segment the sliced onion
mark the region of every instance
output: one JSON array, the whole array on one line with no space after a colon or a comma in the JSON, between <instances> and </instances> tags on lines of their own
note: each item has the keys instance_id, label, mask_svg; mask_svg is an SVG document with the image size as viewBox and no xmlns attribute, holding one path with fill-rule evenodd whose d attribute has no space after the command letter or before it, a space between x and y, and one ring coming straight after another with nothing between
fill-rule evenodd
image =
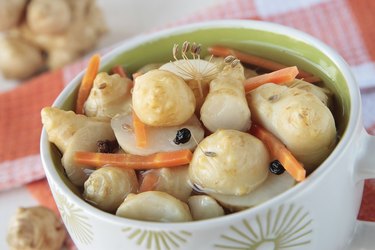
<instances>
[{"instance_id":1,"label":"sliced onion","mask_svg":"<svg viewBox=\"0 0 375 250\"><path fill-rule=\"evenodd\" d=\"M253 191L246 195L239 196L231 195L226 195L215 193L209 193L210 196L214 198L225 207L236 211L245 209L254 206L258 205L278 195L292 187L295 183L294 179L286 172L280 175L269 174L267 179L257 188Z\"/></svg>"},{"instance_id":2,"label":"sliced onion","mask_svg":"<svg viewBox=\"0 0 375 250\"><path fill-rule=\"evenodd\" d=\"M166 152L175 151L183 149L194 149L203 138L204 134L204 131L197 117L194 115L185 123L179 126L161 127L147 127L147 146L142 148L136 146L136 141L133 127L132 114L115 116L111 121L111 125L118 142L122 149L128 153L139 155L147 155L159 152ZM187 143L177 145L173 141L178 130L183 128L189 129L192 135L190 139Z\"/></svg>"}]
</instances>

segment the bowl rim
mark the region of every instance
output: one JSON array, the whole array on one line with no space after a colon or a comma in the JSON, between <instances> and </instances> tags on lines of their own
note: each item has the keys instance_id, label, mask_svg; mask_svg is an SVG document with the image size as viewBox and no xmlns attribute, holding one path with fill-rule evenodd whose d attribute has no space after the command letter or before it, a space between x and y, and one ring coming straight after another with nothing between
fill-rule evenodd
<instances>
[{"instance_id":1,"label":"bowl rim","mask_svg":"<svg viewBox=\"0 0 375 250\"><path fill-rule=\"evenodd\" d=\"M145 42L155 41L168 36L182 34L201 29L240 28L264 31L287 36L293 37L293 39L302 41L324 53L340 70L346 82L346 85L349 91L350 105L350 113L347 127L343 136L337 145L334 150L318 169L313 172L307 179L290 189L263 203L252 208L224 216L200 221L173 223L150 222L124 218L102 211L89 204L76 195L66 185L60 177L55 169L49 150L50 145L45 128L43 126L40 143L40 150L43 167L49 180L49 185L57 186L59 191L68 196L70 200L89 214L111 224L124 225L132 224L133 226L160 229L174 228L187 230L196 228L209 227L230 223L258 213L268 207L272 207L276 204L284 200L292 198L296 194L312 188L317 183L330 173L329 165L333 165L336 160L342 156L354 139L354 132L362 128L360 92L353 75L348 65L338 53L320 40L308 34L293 28L270 22L250 20L218 20L197 23L175 27L159 31L149 34L143 34L125 41L102 57L101 69L119 54L122 52L130 50ZM68 84L53 103L52 107L60 107L66 98L73 93L85 71L83 70Z\"/></svg>"}]
</instances>

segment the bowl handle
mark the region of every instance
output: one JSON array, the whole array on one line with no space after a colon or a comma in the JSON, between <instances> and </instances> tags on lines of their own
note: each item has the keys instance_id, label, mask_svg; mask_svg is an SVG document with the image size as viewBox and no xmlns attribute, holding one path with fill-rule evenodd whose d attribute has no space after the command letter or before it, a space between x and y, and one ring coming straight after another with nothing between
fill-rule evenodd
<instances>
[{"instance_id":1,"label":"bowl handle","mask_svg":"<svg viewBox=\"0 0 375 250\"><path fill-rule=\"evenodd\" d=\"M355 177L357 181L362 181L368 179L375 178L375 136L370 135L363 129L361 133L359 143L357 147L360 151L357 160L355 168ZM356 224L355 233L347 250L368 250L373 249L374 245L375 226L375 222L360 221L358 220Z\"/></svg>"},{"instance_id":2,"label":"bowl handle","mask_svg":"<svg viewBox=\"0 0 375 250\"><path fill-rule=\"evenodd\" d=\"M375 227L375 223L373 222L361 221L357 221L355 229L355 233L347 249L348 250L369 250L374 249L374 243Z\"/></svg>"},{"instance_id":3,"label":"bowl handle","mask_svg":"<svg viewBox=\"0 0 375 250\"><path fill-rule=\"evenodd\" d=\"M355 175L356 180L361 181L367 179L375 178L375 136L370 135L363 129L360 135L359 145L357 145L359 152L356 164Z\"/></svg>"}]
</instances>

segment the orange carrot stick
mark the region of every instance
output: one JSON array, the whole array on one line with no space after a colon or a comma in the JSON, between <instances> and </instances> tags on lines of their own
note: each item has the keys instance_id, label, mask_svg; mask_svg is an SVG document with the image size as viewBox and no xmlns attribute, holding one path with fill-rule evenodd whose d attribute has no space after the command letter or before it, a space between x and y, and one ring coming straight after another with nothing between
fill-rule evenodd
<instances>
[{"instance_id":1,"label":"orange carrot stick","mask_svg":"<svg viewBox=\"0 0 375 250\"><path fill-rule=\"evenodd\" d=\"M143 177L139 190L140 192L153 191L159 181L159 175L150 172L146 172Z\"/></svg>"},{"instance_id":2,"label":"orange carrot stick","mask_svg":"<svg viewBox=\"0 0 375 250\"><path fill-rule=\"evenodd\" d=\"M138 72L136 72L132 74L133 80L134 80L138 77L142 75L144 73Z\"/></svg>"},{"instance_id":3,"label":"orange carrot stick","mask_svg":"<svg viewBox=\"0 0 375 250\"><path fill-rule=\"evenodd\" d=\"M139 118L133 110L132 116L133 120L133 125L136 142L136 146L140 148L143 148L147 146L147 131L146 126Z\"/></svg>"},{"instance_id":4,"label":"orange carrot stick","mask_svg":"<svg viewBox=\"0 0 375 250\"><path fill-rule=\"evenodd\" d=\"M266 74L260 75L246 79L244 84L245 90L246 93L251 91L256 88L266 83L273 83L278 84L288 82L294 80L298 73L298 70L296 66L295 66L285 68Z\"/></svg>"},{"instance_id":5,"label":"orange carrot stick","mask_svg":"<svg viewBox=\"0 0 375 250\"><path fill-rule=\"evenodd\" d=\"M189 164L192 158L192 152L187 149L186 150L182 150L170 152L163 152L157 153L150 155L144 156L129 154L111 154L105 153L83 152L75 152L74 158L76 163L97 168L99 168L107 164L110 164L122 168L139 170L146 169L150 169L168 167L174 167Z\"/></svg>"},{"instance_id":6,"label":"orange carrot stick","mask_svg":"<svg viewBox=\"0 0 375 250\"><path fill-rule=\"evenodd\" d=\"M122 66L118 65L116 66L114 66L111 71L112 71L113 74L117 74L124 78L127 78L127 75L124 70Z\"/></svg>"},{"instance_id":7,"label":"orange carrot stick","mask_svg":"<svg viewBox=\"0 0 375 250\"><path fill-rule=\"evenodd\" d=\"M94 80L98 72L100 64L100 55L96 54L90 58L86 72L82 80L81 84L79 88L78 93L76 104L76 110L75 110L77 114L83 114L84 112L83 108L92 88Z\"/></svg>"},{"instance_id":8,"label":"orange carrot stick","mask_svg":"<svg viewBox=\"0 0 375 250\"><path fill-rule=\"evenodd\" d=\"M309 77L308 77L301 79L306 82L313 83L320 82L321 80L319 77L315 76L311 76Z\"/></svg>"},{"instance_id":9,"label":"orange carrot stick","mask_svg":"<svg viewBox=\"0 0 375 250\"><path fill-rule=\"evenodd\" d=\"M128 78L129 80L128 87L129 85L129 92L134 86L134 85L132 81L130 80L128 76L124 70L122 66L118 65L116 66L114 66L111 71L112 71L113 74L117 74L121 76L120 77L124 78Z\"/></svg>"},{"instance_id":10,"label":"orange carrot stick","mask_svg":"<svg viewBox=\"0 0 375 250\"><path fill-rule=\"evenodd\" d=\"M296 181L300 181L304 180L306 175L306 171L303 166L292 154L285 146L281 141L272 134L263 128L258 125L253 124L250 133L254 135L264 143L265 143L272 156L279 160L280 162L286 170Z\"/></svg>"},{"instance_id":11,"label":"orange carrot stick","mask_svg":"<svg viewBox=\"0 0 375 250\"><path fill-rule=\"evenodd\" d=\"M209 48L208 49L209 53L213 54L214 56L218 56L225 57L229 55L232 55L239 59L242 62L257 66L268 70L273 71L279 70L287 67L287 66L267 59L253 55L248 54L222 46L213 46ZM313 75L309 73L301 70L299 70L298 78L303 78L310 77Z\"/></svg>"}]
</instances>

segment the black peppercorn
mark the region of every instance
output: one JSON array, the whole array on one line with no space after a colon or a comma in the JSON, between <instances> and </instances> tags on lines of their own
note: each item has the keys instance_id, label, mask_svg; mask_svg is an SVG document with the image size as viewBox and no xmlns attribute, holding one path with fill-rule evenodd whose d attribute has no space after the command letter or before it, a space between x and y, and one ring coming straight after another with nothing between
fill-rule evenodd
<instances>
[{"instance_id":1,"label":"black peppercorn","mask_svg":"<svg viewBox=\"0 0 375 250\"><path fill-rule=\"evenodd\" d=\"M108 140L101 140L97 141L97 151L100 153L111 153L115 152L118 148L119 146L117 141L116 140L112 141Z\"/></svg>"},{"instance_id":2,"label":"black peppercorn","mask_svg":"<svg viewBox=\"0 0 375 250\"><path fill-rule=\"evenodd\" d=\"M281 163L277 160L275 160L270 163L269 168L270 172L277 175L282 175L280 174L284 173L285 169Z\"/></svg>"},{"instance_id":3,"label":"black peppercorn","mask_svg":"<svg viewBox=\"0 0 375 250\"><path fill-rule=\"evenodd\" d=\"M183 144L187 143L190 139L191 138L191 134L190 130L186 128L181 128L183 129L178 130L176 134L176 136L173 141L176 145Z\"/></svg>"}]
</instances>

